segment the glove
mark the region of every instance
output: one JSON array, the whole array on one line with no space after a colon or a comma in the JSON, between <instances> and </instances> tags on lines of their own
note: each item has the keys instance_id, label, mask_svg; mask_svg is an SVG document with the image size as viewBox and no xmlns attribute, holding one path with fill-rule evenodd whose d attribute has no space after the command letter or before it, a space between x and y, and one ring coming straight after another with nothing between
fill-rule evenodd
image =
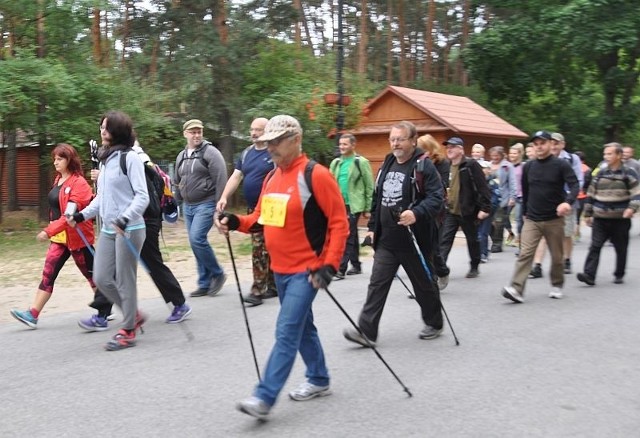
<instances>
[{"instance_id":1,"label":"glove","mask_svg":"<svg viewBox=\"0 0 640 438\"><path fill-rule=\"evenodd\" d=\"M84 221L85 219L84 215L82 213L78 212L77 212L72 215L73 216L73 220L77 223L80 223Z\"/></svg>"},{"instance_id":2,"label":"glove","mask_svg":"<svg viewBox=\"0 0 640 438\"><path fill-rule=\"evenodd\" d=\"M223 212L219 214L218 219L220 221L224 218L228 218L227 224L226 224L230 231L231 230L235 230L239 228L240 222L237 216L233 214L224 212Z\"/></svg>"},{"instance_id":3,"label":"glove","mask_svg":"<svg viewBox=\"0 0 640 438\"><path fill-rule=\"evenodd\" d=\"M118 228L123 231L125 230L128 222L128 219L126 218L118 218L113 221L113 226Z\"/></svg>"},{"instance_id":4,"label":"glove","mask_svg":"<svg viewBox=\"0 0 640 438\"><path fill-rule=\"evenodd\" d=\"M328 287L336 273L336 269L331 265L323 265L318 269L310 272L313 281L320 289L324 289Z\"/></svg>"},{"instance_id":5,"label":"glove","mask_svg":"<svg viewBox=\"0 0 640 438\"><path fill-rule=\"evenodd\" d=\"M366 236L363 240L362 244L361 242L361 247L372 246L372 240L370 236Z\"/></svg>"}]
</instances>

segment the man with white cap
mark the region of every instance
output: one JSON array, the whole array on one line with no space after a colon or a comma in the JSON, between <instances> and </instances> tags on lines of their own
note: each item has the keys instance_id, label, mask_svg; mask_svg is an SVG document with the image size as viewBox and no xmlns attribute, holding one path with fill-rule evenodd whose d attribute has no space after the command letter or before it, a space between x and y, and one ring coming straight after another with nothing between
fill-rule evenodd
<instances>
[{"instance_id":1,"label":"man with white cap","mask_svg":"<svg viewBox=\"0 0 640 438\"><path fill-rule=\"evenodd\" d=\"M206 295L213 296L219 293L226 280L226 275L216 259L215 254L207 238L208 233L213 225L213 219L216 208L216 204L227 182L227 174L226 163L220 151L203 138L203 123L197 119L191 119L183 124L183 134L187 141L186 147L177 155L175 168L176 200L182 200L185 222L191 247L197 263L198 279L198 288L189 295L193 298Z\"/></svg>"},{"instance_id":2,"label":"man with white cap","mask_svg":"<svg viewBox=\"0 0 640 438\"><path fill-rule=\"evenodd\" d=\"M256 208L251 214L240 216L224 212L216 220L216 224L222 233L234 230L249 232L260 224L264 227L265 242L270 256L281 305L276 324L276 339L261 380L255 388L253 396L238 403L237 408L242 412L260 419L267 418L292 369L299 351L305 364L307 380L289 394L290 398L299 402L330 394L330 380L321 343L313 319L312 305L319 288L327 288L339 266L349 232L345 206L336 181L327 168L311 162L302 151L302 128L296 119L287 115L278 115L269 120L259 141L267 142L269 152L277 168L265 181Z\"/></svg>"}]
</instances>

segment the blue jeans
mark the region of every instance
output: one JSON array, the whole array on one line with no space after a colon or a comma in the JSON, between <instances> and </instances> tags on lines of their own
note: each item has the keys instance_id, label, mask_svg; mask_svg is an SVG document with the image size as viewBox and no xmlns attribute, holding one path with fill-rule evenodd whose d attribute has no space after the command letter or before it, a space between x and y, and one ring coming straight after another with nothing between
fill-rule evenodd
<instances>
[{"instance_id":1,"label":"blue jeans","mask_svg":"<svg viewBox=\"0 0 640 438\"><path fill-rule=\"evenodd\" d=\"M212 279L224 273L222 269L218 263L213 250L207 239L207 235L213 225L213 215L215 212L215 206L214 202L206 202L199 204L183 204L184 217L190 244L197 263L198 279L198 287L202 289L208 289Z\"/></svg>"},{"instance_id":2,"label":"blue jeans","mask_svg":"<svg viewBox=\"0 0 640 438\"><path fill-rule=\"evenodd\" d=\"M274 273L275 279L281 306L276 323L276 340L263 373L262 380L255 389L254 395L270 405L274 404L280 392L284 386L293 366L298 350L306 366L306 377L311 384L322 386L329 386L329 377L325 362L324 354L313 319L312 304L318 291L308 282L308 273L288 274L282 274Z\"/></svg>"},{"instance_id":3,"label":"blue jeans","mask_svg":"<svg viewBox=\"0 0 640 438\"><path fill-rule=\"evenodd\" d=\"M488 258L489 250L488 240L491 233L492 224L494 216L493 211L490 216L480 221L478 227L478 239L480 247L480 252L481 258Z\"/></svg>"}]
</instances>

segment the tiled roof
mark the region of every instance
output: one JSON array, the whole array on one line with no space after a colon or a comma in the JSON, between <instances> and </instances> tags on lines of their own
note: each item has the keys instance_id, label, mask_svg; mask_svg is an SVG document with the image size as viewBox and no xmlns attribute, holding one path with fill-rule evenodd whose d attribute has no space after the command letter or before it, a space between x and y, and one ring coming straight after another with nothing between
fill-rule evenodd
<instances>
[{"instance_id":1,"label":"tiled roof","mask_svg":"<svg viewBox=\"0 0 640 438\"><path fill-rule=\"evenodd\" d=\"M387 92L391 92L419 108L427 114L449 128L456 133L465 134L474 134L516 138L526 138L527 134L517 128L473 101L467 97L444 94L395 86L389 86L368 105L371 105L381 96Z\"/></svg>"}]
</instances>

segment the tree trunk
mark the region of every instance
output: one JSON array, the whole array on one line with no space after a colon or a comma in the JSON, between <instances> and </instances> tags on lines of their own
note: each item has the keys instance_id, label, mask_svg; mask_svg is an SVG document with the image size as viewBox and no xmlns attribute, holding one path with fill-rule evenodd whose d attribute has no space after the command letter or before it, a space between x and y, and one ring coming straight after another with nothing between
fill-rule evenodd
<instances>
[{"instance_id":1,"label":"tree trunk","mask_svg":"<svg viewBox=\"0 0 640 438\"><path fill-rule=\"evenodd\" d=\"M7 137L6 137L5 166L7 178L7 211L15 211L19 210L17 191L17 178L16 174L17 164L17 152L16 148L17 139L16 128L10 128L6 133Z\"/></svg>"},{"instance_id":2,"label":"tree trunk","mask_svg":"<svg viewBox=\"0 0 640 438\"><path fill-rule=\"evenodd\" d=\"M467 73L465 69L462 55L468 41L469 37L469 33L470 9L470 0L464 0L463 18L462 29L462 36L460 48L460 52L457 60L458 78L459 83L463 86L468 86L468 77Z\"/></svg>"},{"instance_id":3,"label":"tree trunk","mask_svg":"<svg viewBox=\"0 0 640 438\"><path fill-rule=\"evenodd\" d=\"M392 24L393 10L393 0L387 0L387 15L388 19L387 38L387 55L386 76L387 84L393 84L393 56L392 52L393 44L393 28Z\"/></svg>"},{"instance_id":4,"label":"tree trunk","mask_svg":"<svg viewBox=\"0 0 640 438\"><path fill-rule=\"evenodd\" d=\"M425 81L433 81L433 30L435 18L436 10L436 5L435 0L429 0L427 19L426 28L426 51L424 71Z\"/></svg>"},{"instance_id":5,"label":"tree trunk","mask_svg":"<svg viewBox=\"0 0 640 438\"><path fill-rule=\"evenodd\" d=\"M361 4L360 29L359 36L360 34L360 40L358 46L358 56L357 67L356 72L362 74L366 74L367 70L367 66L368 58L367 54L368 46L368 21L367 0L361 0Z\"/></svg>"},{"instance_id":6,"label":"tree trunk","mask_svg":"<svg viewBox=\"0 0 640 438\"><path fill-rule=\"evenodd\" d=\"M408 79L407 56L407 46L406 25L404 13L404 4L403 0L397 0L398 14L397 12L398 20L398 38L400 42L399 74L399 82L402 87L406 86Z\"/></svg>"},{"instance_id":7,"label":"tree trunk","mask_svg":"<svg viewBox=\"0 0 640 438\"><path fill-rule=\"evenodd\" d=\"M100 29L100 9L96 7L97 8L93 8L91 33L93 61L97 65L102 65L103 61L102 56L101 34Z\"/></svg>"},{"instance_id":8,"label":"tree trunk","mask_svg":"<svg viewBox=\"0 0 640 438\"><path fill-rule=\"evenodd\" d=\"M40 220L45 221L49 219L49 205L48 201L49 181L49 165L43 163L48 162L49 154L49 148L47 142L46 112L47 102L43 91L39 97L37 107L37 127L39 147L39 162L40 166L39 179L39 216ZM38 46L37 51L37 58L44 59L46 55L45 48L45 21L43 13L45 0L38 0L38 14L37 37Z\"/></svg>"},{"instance_id":9,"label":"tree trunk","mask_svg":"<svg viewBox=\"0 0 640 438\"><path fill-rule=\"evenodd\" d=\"M122 42L121 67L124 71L125 66L126 52L128 47L129 39L129 32L130 34L129 28L130 24L129 21L129 10L131 6L131 0L125 0L124 7L124 16L122 28L122 33L121 38Z\"/></svg>"}]
</instances>

